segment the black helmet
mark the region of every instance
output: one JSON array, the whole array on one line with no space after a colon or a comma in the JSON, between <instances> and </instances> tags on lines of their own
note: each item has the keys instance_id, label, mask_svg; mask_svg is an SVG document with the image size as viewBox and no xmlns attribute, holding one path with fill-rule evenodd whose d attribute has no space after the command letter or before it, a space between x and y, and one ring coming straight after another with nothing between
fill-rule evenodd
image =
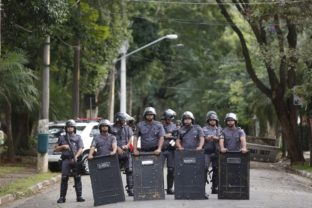
<instances>
[{"instance_id":1,"label":"black helmet","mask_svg":"<svg viewBox=\"0 0 312 208\"><path fill-rule=\"evenodd\" d=\"M151 114L154 115L154 120L156 116L156 110L152 107L148 107L146 108L145 109L143 115L144 119L145 118L147 114Z\"/></svg>"},{"instance_id":2,"label":"black helmet","mask_svg":"<svg viewBox=\"0 0 312 208\"><path fill-rule=\"evenodd\" d=\"M195 119L195 118L192 112L188 111L185 111L182 115L182 122L184 125L184 119L188 117L192 119L192 123L194 123Z\"/></svg>"},{"instance_id":3,"label":"black helmet","mask_svg":"<svg viewBox=\"0 0 312 208\"><path fill-rule=\"evenodd\" d=\"M171 109L168 109L164 111L163 116L164 119L174 119L175 115L176 117L176 112Z\"/></svg>"},{"instance_id":4,"label":"black helmet","mask_svg":"<svg viewBox=\"0 0 312 208\"><path fill-rule=\"evenodd\" d=\"M114 117L114 121L116 122L121 121L126 121L127 119L127 118L126 114L121 112L117 112Z\"/></svg>"}]
</instances>

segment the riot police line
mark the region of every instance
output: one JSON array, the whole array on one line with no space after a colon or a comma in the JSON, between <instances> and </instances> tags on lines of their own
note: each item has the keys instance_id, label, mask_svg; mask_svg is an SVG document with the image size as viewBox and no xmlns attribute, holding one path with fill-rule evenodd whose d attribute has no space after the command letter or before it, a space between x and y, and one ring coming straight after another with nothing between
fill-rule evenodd
<instances>
[{"instance_id":1,"label":"riot police line","mask_svg":"<svg viewBox=\"0 0 312 208\"><path fill-rule=\"evenodd\" d=\"M216 112L210 110L207 114L207 126L201 127L195 124L195 118L191 112L187 111L183 113L181 121L173 123L176 113L169 108L162 114L162 122L156 121L156 110L152 107L146 107L143 114L143 120L136 125L128 125L129 118L127 114L119 113L115 115L113 125L109 120L105 119L99 122L100 134L94 136L88 157L89 161L90 176L95 206L99 205L125 201L125 197L120 169L123 168L126 174L126 192L136 200L148 200L165 199L164 176L164 165L167 164L167 187L166 191L168 195L174 195L174 199L209 199L205 189L207 183L211 182L211 194L218 194L218 199L249 199L249 154L247 150L244 131L236 126L238 121L236 114L228 113L225 118L226 127L222 129L218 126L219 122ZM82 146L78 136L69 134L69 138L74 145L68 145L68 141L60 138L57 149L63 151L62 155L69 155L69 161L75 161L79 156ZM62 177L60 197L57 203L64 203L66 199L67 184L69 173L73 173L74 166L65 163L62 167ZM80 174L75 174L75 184L78 203L85 201L81 196L82 188L78 180L76 185L76 178L80 178ZM210 163L212 168L212 180L208 179Z\"/></svg>"},{"instance_id":2,"label":"riot police line","mask_svg":"<svg viewBox=\"0 0 312 208\"><path fill-rule=\"evenodd\" d=\"M185 199L195 200L206 199L206 195L205 190L206 182L204 167L204 152L193 150L175 150L175 163L174 200ZM90 175L95 206L112 203L121 202L125 201L125 197L118 156L114 155L110 156L99 156L89 161ZM134 193L133 197L134 201L145 200L161 200L165 199L164 179L163 173L162 155L157 156L152 152L145 152L138 156L132 155L133 159L133 165L134 185L133 189ZM220 153L219 158L219 182L218 199L249 199L249 154L243 154L239 152L229 152L227 153Z\"/></svg>"}]
</instances>

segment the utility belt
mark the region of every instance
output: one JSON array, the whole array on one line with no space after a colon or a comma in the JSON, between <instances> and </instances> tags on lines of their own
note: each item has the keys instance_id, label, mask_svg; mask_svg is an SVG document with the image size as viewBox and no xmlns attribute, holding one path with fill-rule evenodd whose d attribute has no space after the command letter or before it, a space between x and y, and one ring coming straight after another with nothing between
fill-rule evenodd
<instances>
[{"instance_id":1,"label":"utility belt","mask_svg":"<svg viewBox=\"0 0 312 208\"><path fill-rule=\"evenodd\" d=\"M63 160L69 160L73 159L73 156L69 155L63 155L62 153L61 158Z\"/></svg>"},{"instance_id":2,"label":"utility belt","mask_svg":"<svg viewBox=\"0 0 312 208\"><path fill-rule=\"evenodd\" d=\"M211 149L204 149L204 154L214 154L218 153L218 148L215 148Z\"/></svg>"},{"instance_id":3,"label":"utility belt","mask_svg":"<svg viewBox=\"0 0 312 208\"><path fill-rule=\"evenodd\" d=\"M140 149L140 151L145 152L151 152L156 150L157 148L158 150L158 146L155 147L143 148Z\"/></svg>"}]
</instances>

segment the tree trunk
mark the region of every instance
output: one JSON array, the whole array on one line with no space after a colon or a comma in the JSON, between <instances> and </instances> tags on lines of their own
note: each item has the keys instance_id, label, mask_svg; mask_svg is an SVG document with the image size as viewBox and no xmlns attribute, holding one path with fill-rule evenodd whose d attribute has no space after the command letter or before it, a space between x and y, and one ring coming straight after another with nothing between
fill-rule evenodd
<instances>
[{"instance_id":1,"label":"tree trunk","mask_svg":"<svg viewBox=\"0 0 312 208\"><path fill-rule=\"evenodd\" d=\"M13 137L12 132L12 111L11 104L9 100L6 100L6 104L5 117L7 128L7 144L8 148L7 153L6 155L8 160L13 161L15 157L15 153Z\"/></svg>"},{"instance_id":2,"label":"tree trunk","mask_svg":"<svg viewBox=\"0 0 312 208\"><path fill-rule=\"evenodd\" d=\"M300 143L298 140L299 136L297 126L292 124L292 121L297 120L297 117L287 115L288 109L286 109L284 104L282 100L280 99L274 99L273 102L275 108L278 115L279 120L282 127L283 136L286 143L286 147L288 155L291 161L291 164L300 163L304 163L304 159L300 145Z\"/></svg>"},{"instance_id":3,"label":"tree trunk","mask_svg":"<svg viewBox=\"0 0 312 208\"><path fill-rule=\"evenodd\" d=\"M15 150L18 150L17 154L20 153L26 153L29 149L30 148L29 141L29 133L30 129L29 124L29 115L26 113L19 114L17 117L16 113L13 113L13 117L18 118L14 120L16 122L12 121L12 131L13 135L11 135L15 138L14 141L14 146Z\"/></svg>"}]
</instances>

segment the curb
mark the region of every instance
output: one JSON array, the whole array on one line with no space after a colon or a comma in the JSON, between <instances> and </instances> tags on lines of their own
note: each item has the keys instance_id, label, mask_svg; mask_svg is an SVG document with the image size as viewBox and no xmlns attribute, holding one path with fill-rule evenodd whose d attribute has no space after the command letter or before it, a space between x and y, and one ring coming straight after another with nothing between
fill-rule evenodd
<instances>
[{"instance_id":1,"label":"curb","mask_svg":"<svg viewBox=\"0 0 312 208\"><path fill-rule=\"evenodd\" d=\"M17 192L12 194L8 194L1 197L0 198L0 206L9 202L11 202L24 196L26 196L30 194L33 194L38 192L44 188L56 183L60 181L61 179L61 175L57 175L57 176L50 178L52 179L45 180L34 185L28 188L26 192Z\"/></svg>"},{"instance_id":2,"label":"curb","mask_svg":"<svg viewBox=\"0 0 312 208\"><path fill-rule=\"evenodd\" d=\"M305 177L311 179L312 179L312 173L305 171L301 170L297 170L289 167L284 168L288 171L289 171L300 176Z\"/></svg>"}]
</instances>

